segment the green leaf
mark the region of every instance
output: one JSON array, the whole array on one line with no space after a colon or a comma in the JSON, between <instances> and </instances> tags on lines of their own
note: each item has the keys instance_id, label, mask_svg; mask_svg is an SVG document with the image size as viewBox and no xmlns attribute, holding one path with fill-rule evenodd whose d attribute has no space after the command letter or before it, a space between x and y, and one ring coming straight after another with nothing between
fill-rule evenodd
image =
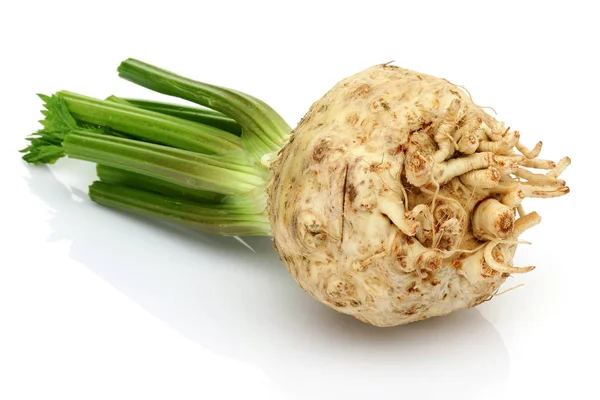
<instances>
[{"instance_id":1,"label":"green leaf","mask_svg":"<svg viewBox=\"0 0 600 400\"><path fill-rule=\"evenodd\" d=\"M27 152L22 158L27 162L35 164L53 164L57 160L65 155L65 153L61 146L49 144L33 143L36 141L32 139L32 145L25 149L20 152Z\"/></svg>"},{"instance_id":2,"label":"green leaf","mask_svg":"<svg viewBox=\"0 0 600 400\"><path fill-rule=\"evenodd\" d=\"M56 95L50 96L39 94L38 95L44 102L44 109L42 113L46 118L41 123L44 128L35 132L26 139L30 142L29 146L21 150L24 155L22 158L27 162L35 164L51 164L65 155L65 151L62 149L61 145L67 134L77 128L77 123L70 113L64 100Z\"/></svg>"},{"instance_id":3,"label":"green leaf","mask_svg":"<svg viewBox=\"0 0 600 400\"><path fill-rule=\"evenodd\" d=\"M44 107L47 111L43 112L45 119L41 122L44 127L44 131L56 133L64 133L77 128L77 122L70 113L64 99L56 95L49 96L41 94L37 94L44 102Z\"/></svg>"}]
</instances>

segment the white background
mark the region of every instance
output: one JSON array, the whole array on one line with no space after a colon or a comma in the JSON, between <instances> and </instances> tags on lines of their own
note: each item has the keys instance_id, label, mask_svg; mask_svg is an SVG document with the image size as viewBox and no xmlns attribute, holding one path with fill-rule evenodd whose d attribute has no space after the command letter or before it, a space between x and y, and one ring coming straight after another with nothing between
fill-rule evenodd
<instances>
[{"instance_id":1,"label":"white background","mask_svg":"<svg viewBox=\"0 0 600 400\"><path fill-rule=\"evenodd\" d=\"M598 398L598 315L600 267L598 256L598 190L599 100L598 23L593 1L520 2L354 2L214 1L111 2L31 1L3 2L0 8L0 107L2 144L0 148L0 399L369 399L373 398L470 399ZM86 187L94 178L93 166L67 159L51 167L30 167L18 158L26 135L37 129L41 103L34 94L66 89L98 97L113 95L160 97L119 79L115 71L121 59L135 57L190 77L246 91L268 102L294 126L310 105L339 80L374 64L395 60L395 64L446 78L467 87L478 104L491 106L530 144L544 140L543 158L556 159L568 154L574 162L564 175L572 191L567 197L543 201L527 200L525 208L542 214L543 223L523 236L534 245L518 249L515 265L537 265L535 272L511 278L503 288L526 284L476 308L402 327L383 329L371 327L323 307L301 291L279 262L268 239L250 240L254 254L234 240L180 231L100 207L87 200Z\"/></svg>"}]
</instances>

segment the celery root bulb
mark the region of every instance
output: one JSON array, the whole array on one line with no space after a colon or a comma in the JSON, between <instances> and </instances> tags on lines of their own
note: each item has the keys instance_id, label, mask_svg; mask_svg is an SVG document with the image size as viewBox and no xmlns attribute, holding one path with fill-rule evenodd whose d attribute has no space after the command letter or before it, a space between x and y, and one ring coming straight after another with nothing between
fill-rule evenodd
<instances>
[{"instance_id":1,"label":"celery root bulb","mask_svg":"<svg viewBox=\"0 0 600 400\"><path fill-rule=\"evenodd\" d=\"M475 306L492 297L510 274L530 271L534 267L515 267L512 262L520 234L541 220L536 212L525 214L520 203L527 197L556 197L569 192L559 175L570 162L566 157L557 163L537 158L542 142L529 149L522 144L519 133L494 118L474 103L466 92L446 80L389 65L377 65L340 82L312 106L271 164L273 174L268 188L269 214L276 250L294 278L307 293L336 310L377 326L395 326Z\"/></svg>"}]
</instances>

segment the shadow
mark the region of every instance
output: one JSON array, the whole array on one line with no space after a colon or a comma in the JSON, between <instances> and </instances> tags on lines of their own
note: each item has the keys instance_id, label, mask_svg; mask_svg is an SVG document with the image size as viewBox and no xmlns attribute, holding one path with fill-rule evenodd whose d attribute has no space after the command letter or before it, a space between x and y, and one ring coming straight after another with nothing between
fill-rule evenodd
<instances>
[{"instance_id":1,"label":"shadow","mask_svg":"<svg viewBox=\"0 0 600 400\"><path fill-rule=\"evenodd\" d=\"M508 377L509 355L500 335L490 323L475 309L459 311L446 316L394 328L376 328L334 311L312 299L299 288L276 256L269 238L251 238L245 239L256 251L252 252L232 238L218 237L176 228L101 207L90 201L83 190L68 187L57 179L49 168L31 166L29 184L32 193L47 203L54 212L49 222L53 232L49 240L64 239L71 241L70 256L91 270L177 331L199 345L224 356L258 365L285 393L298 398L359 399L383 395L401 398L405 396L434 397L463 392L462 399L482 398L483 393L501 393Z\"/></svg>"}]
</instances>

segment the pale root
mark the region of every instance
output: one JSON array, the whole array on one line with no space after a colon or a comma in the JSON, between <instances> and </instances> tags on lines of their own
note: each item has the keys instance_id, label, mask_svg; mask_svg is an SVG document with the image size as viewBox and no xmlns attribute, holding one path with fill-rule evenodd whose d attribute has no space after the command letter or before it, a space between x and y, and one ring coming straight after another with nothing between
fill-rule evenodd
<instances>
[{"instance_id":1,"label":"pale root","mask_svg":"<svg viewBox=\"0 0 600 400\"><path fill-rule=\"evenodd\" d=\"M565 183L558 178L570 161L567 157L557 163L536 158L541 150L541 141L530 150L521 143L521 135L505 126L476 105L465 91L445 80L390 65L378 65L342 81L314 104L293 132L289 141L270 163L273 174L268 190L270 217L276 251L299 285L313 297L336 310L377 326L392 326L450 313L455 310L475 306L491 298L510 274L530 271L534 267L514 267L512 262L521 234L541 221L536 213L525 214L521 205L526 197L554 197L569 193ZM546 170L545 174L531 172L525 168Z\"/></svg>"}]
</instances>

